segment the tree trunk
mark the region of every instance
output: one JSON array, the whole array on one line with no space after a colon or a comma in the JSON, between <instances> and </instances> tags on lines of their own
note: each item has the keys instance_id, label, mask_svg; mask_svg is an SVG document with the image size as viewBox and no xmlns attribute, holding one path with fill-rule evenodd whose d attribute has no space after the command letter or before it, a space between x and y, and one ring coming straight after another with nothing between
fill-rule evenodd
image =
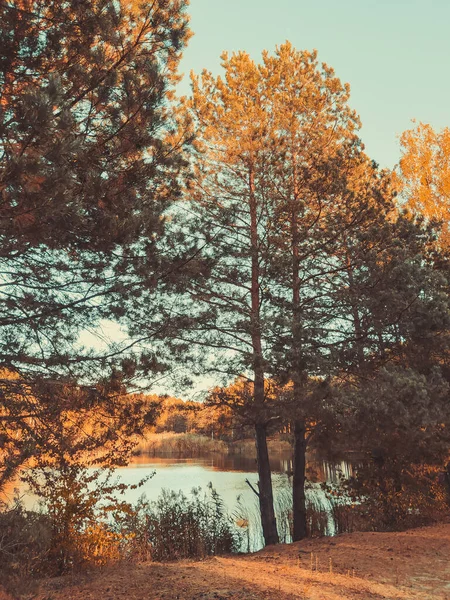
<instances>
[{"instance_id":1,"label":"tree trunk","mask_svg":"<svg viewBox=\"0 0 450 600\"><path fill-rule=\"evenodd\" d=\"M306 500L305 490L306 472L306 429L304 420L296 420L294 424L294 444L293 477L293 541L298 541L304 539L307 535Z\"/></svg>"},{"instance_id":2,"label":"tree trunk","mask_svg":"<svg viewBox=\"0 0 450 600\"><path fill-rule=\"evenodd\" d=\"M364 369L365 361L363 339L363 328L361 323L361 319L358 306L358 296L355 289L355 284L354 280L352 263L349 249L346 242L346 266L348 277L351 303L350 307L352 316L355 335L355 342L357 365L360 370Z\"/></svg>"},{"instance_id":3,"label":"tree trunk","mask_svg":"<svg viewBox=\"0 0 450 600\"><path fill-rule=\"evenodd\" d=\"M258 486L259 488L259 502L262 526L265 545L277 544L279 541L273 503L273 497L270 465L267 445L266 426L258 422L255 426L255 437L257 456L257 461L259 480Z\"/></svg>"},{"instance_id":4,"label":"tree trunk","mask_svg":"<svg viewBox=\"0 0 450 600\"><path fill-rule=\"evenodd\" d=\"M251 336L252 340L254 384L255 434L259 480L259 499L261 519L264 539L266 545L279 543L273 503L273 496L270 466L267 445L265 419L265 392L264 385L265 381L261 334L260 311L260 282L259 259L259 249L257 205L254 187L254 173L250 168L249 177L249 205L251 222L250 226L251 248Z\"/></svg>"},{"instance_id":5,"label":"tree trunk","mask_svg":"<svg viewBox=\"0 0 450 600\"><path fill-rule=\"evenodd\" d=\"M303 384L306 377L303 364L301 347L302 343L302 324L300 310L300 276L298 228L296 208L294 204L291 217L292 259L292 301L293 305L292 320L293 365L292 374L294 389L294 409L297 413L294 424L293 486L293 541L298 541L306 537L306 499L305 495L306 447L306 428L305 419L301 417L304 388ZM294 202L298 199L296 172L294 167Z\"/></svg>"}]
</instances>

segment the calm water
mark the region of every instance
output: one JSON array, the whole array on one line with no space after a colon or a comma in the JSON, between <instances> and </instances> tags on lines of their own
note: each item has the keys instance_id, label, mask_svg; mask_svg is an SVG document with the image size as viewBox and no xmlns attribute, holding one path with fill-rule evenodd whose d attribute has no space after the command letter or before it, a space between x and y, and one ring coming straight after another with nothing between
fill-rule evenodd
<instances>
[{"instance_id":1,"label":"calm water","mask_svg":"<svg viewBox=\"0 0 450 600\"><path fill-rule=\"evenodd\" d=\"M254 486L258 482L256 460L252 457L216 453L208 456L189 458L174 456L159 457L143 454L134 458L128 466L117 470L122 482L128 484L135 484L148 475L154 473L150 480L137 490L130 490L127 499L134 500L144 493L150 499L156 499L162 488L170 489L187 493L194 487L205 487L210 482L229 505L240 494L246 498L255 495L246 483L247 478ZM311 457L308 463L308 468L313 471L313 481L322 482L338 483L340 474L348 477L352 467L345 461L334 465ZM292 471L292 461L289 455L280 453L271 457L274 489L287 489L289 485L289 475Z\"/></svg>"}]
</instances>

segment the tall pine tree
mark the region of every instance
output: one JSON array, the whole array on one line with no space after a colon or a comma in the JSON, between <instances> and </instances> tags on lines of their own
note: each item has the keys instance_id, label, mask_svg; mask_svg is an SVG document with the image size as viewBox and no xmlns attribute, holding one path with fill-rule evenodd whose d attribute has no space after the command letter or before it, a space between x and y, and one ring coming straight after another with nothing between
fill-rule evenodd
<instances>
[{"instance_id":1,"label":"tall pine tree","mask_svg":"<svg viewBox=\"0 0 450 600\"><path fill-rule=\"evenodd\" d=\"M199 344L221 350L218 368L230 376L246 373L252 379L253 395L249 407L254 419L260 481L259 495L264 534L267 544L276 540L272 503L270 472L265 439L268 425L276 415L273 404L266 402L266 375L271 374L293 382L296 420L297 440L303 439L302 449L296 447L294 490L302 490L295 523L296 537L305 536L305 509L304 505L305 415L301 408L306 402L304 386L308 378L318 372L316 345L328 336L324 281L336 270L335 253L342 243L342 229L357 225L366 215L367 194L373 195L369 184L359 182L370 168L356 134L359 124L357 117L347 104L349 91L326 65L319 66L315 53L299 52L288 43L277 48L274 57L264 52L262 64L257 65L243 52L223 57L225 79L217 78L206 72L194 80L191 109L199 129L197 177L193 190L194 208L199 214L207 278L191 287L193 299L206 307L193 334Z\"/></svg>"}]
</instances>

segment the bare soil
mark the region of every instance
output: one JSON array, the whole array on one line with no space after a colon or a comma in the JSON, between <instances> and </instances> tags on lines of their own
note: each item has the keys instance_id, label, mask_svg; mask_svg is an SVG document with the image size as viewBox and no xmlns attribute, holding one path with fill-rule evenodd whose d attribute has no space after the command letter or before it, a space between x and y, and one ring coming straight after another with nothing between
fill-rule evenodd
<instances>
[{"instance_id":1,"label":"bare soil","mask_svg":"<svg viewBox=\"0 0 450 600\"><path fill-rule=\"evenodd\" d=\"M305 541L290 545L271 546L255 554L217 557L201 561L187 561L165 564L156 563L128 564L124 563L82 576L77 575L45 581L31 597L35 600L284 600L398 599L450 600L450 523L395 533L358 533Z\"/></svg>"}]
</instances>

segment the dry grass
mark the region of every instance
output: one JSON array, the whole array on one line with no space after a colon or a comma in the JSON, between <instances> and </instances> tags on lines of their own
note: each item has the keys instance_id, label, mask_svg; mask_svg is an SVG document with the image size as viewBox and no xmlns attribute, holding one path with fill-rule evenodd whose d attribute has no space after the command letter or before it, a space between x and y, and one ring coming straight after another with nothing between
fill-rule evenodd
<instances>
[{"instance_id":1,"label":"dry grass","mask_svg":"<svg viewBox=\"0 0 450 600\"><path fill-rule=\"evenodd\" d=\"M208 437L196 434L188 433L175 433L170 432L166 433L159 433L147 434L145 440L139 446L138 451L154 455L169 455L194 457L212 453L228 453L228 447L226 443L220 440L214 440Z\"/></svg>"},{"instance_id":2,"label":"dry grass","mask_svg":"<svg viewBox=\"0 0 450 600\"><path fill-rule=\"evenodd\" d=\"M184 561L174 564L149 563L137 565L124 565L114 570L106 570L90 579L80 580L62 579L46 582L34 600L93 600L101 597L110 600L201 600L224 599L233 600L382 600L448 600L450 596L450 568L448 562L450 551L450 525L440 525L397 533L358 533L305 541L290 545L273 546L252 555L219 557L198 562Z\"/></svg>"}]
</instances>

